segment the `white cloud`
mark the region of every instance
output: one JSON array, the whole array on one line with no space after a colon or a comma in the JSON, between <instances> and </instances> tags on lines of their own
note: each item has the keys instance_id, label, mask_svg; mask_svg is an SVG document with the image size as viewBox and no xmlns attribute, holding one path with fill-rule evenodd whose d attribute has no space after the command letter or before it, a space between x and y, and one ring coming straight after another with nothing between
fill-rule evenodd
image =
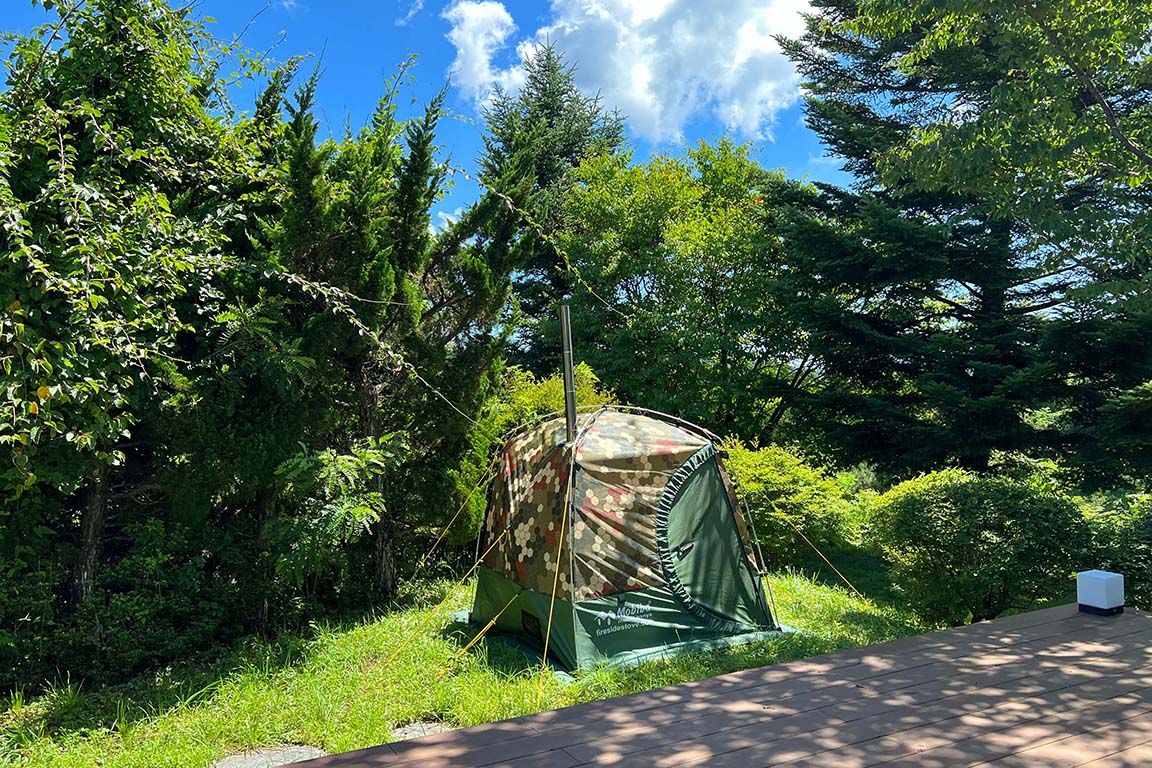
<instances>
[{"instance_id":1,"label":"white cloud","mask_svg":"<svg viewBox=\"0 0 1152 768\"><path fill-rule=\"evenodd\" d=\"M762 138L769 135L777 113L795 103L799 95L797 74L774 40L774 34L799 35L803 29L802 13L808 9L808 0L722 0L708 4L694 0L552 0L547 23L516 45L520 55L539 42L550 39L576 65L579 84L588 92L600 91L608 105L620 108L636 135L655 141L678 140L688 122L705 115L713 117L746 138ZM516 28L504 5L494 1L457 0L444 14L453 26L449 38L457 48L457 69L462 75L470 61L469 80L459 77L458 86L480 104L495 85L516 87L518 67L494 65L497 55L510 55L508 43ZM482 5L489 24L478 22Z\"/></svg>"},{"instance_id":2,"label":"white cloud","mask_svg":"<svg viewBox=\"0 0 1152 768\"><path fill-rule=\"evenodd\" d=\"M827 153L820 154L808 153L808 166L838 167L844 162L844 158L835 154Z\"/></svg>"},{"instance_id":3,"label":"white cloud","mask_svg":"<svg viewBox=\"0 0 1152 768\"><path fill-rule=\"evenodd\" d=\"M484 105L491 96L493 89L498 86L510 90L517 90L523 79L519 67L497 68L493 62L494 56L506 47L506 43L516 30L516 25L504 5L494 0L456 0L441 15L451 24L447 37L456 49L456 56L451 69L452 83L478 106Z\"/></svg>"},{"instance_id":4,"label":"white cloud","mask_svg":"<svg viewBox=\"0 0 1152 768\"><path fill-rule=\"evenodd\" d=\"M404 16L395 20L395 25L399 27L406 26L423 8L424 4L424 0L413 0L408 10Z\"/></svg>"},{"instance_id":5,"label":"white cloud","mask_svg":"<svg viewBox=\"0 0 1152 768\"><path fill-rule=\"evenodd\" d=\"M459 221L465 209L461 206L456 208L450 212L443 210L435 211L435 220L429 224L429 231L434 234L444 231L454 224Z\"/></svg>"}]
</instances>

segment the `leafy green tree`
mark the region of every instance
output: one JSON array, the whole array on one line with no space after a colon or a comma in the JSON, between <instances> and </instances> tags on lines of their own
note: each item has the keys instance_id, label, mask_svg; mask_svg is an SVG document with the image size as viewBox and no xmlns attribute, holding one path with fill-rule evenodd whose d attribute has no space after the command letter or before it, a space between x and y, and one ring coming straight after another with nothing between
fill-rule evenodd
<instances>
[{"instance_id":1,"label":"leafy green tree","mask_svg":"<svg viewBox=\"0 0 1152 768\"><path fill-rule=\"evenodd\" d=\"M704 143L682 158L658 157L644 164L632 164L629 155L605 155L586 162L576 174L580 184L572 190L566 208L567 226L558 239L590 290L578 290L573 299L577 356L588 362L623 400L682 415L722 433L767 440L780 424L795 393L815 386L820 373L809 353L806 330L792 323L787 310L791 279L782 244L786 199L811 195L804 188L758 166L748 155L749 149L725 139L713 145Z\"/></svg>"},{"instance_id":2,"label":"leafy green tree","mask_svg":"<svg viewBox=\"0 0 1152 768\"><path fill-rule=\"evenodd\" d=\"M1035 409L1047 432L1042 441L1070 453L1092 484L1111 484L1119 477L1140 486L1147 482L1147 435L1141 389L1152 377L1152 348L1147 337L1150 199L1152 90L1149 78L1150 7L1144 2L1031 2L895 3L867 0L858 4L831 4L811 25L837 48L884 51L884 68L866 71L879 82L915 84L915 89L892 89L894 110L916 111L905 130L869 147L876 177L888 188L967 197L986 217L1010 218L1026 225L1014 228L1018 250L1028 249L1043 282L1067 285L1069 301L1053 295L1043 313L1041 358L1055 373L1043 393L1050 402ZM844 73L811 57L810 68L815 78Z\"/></svg>"},{"instance_id":3,"label":"leafy green tree","mask_svg":"<svg viewBox=\"0 0 1152 768\"><path fill-rule=\"evenodd\" d=\"M575 83L575 69L551 43L539 46L524 60L525 82L517 93L499 92L485 112L485 152L480 161L484 178L499 179L512 159L520 154L534 176L532 204L528 208L531 220L522 237L531 239L531 253L515 277L515 296L523 313L522 324L514 339L517 357L537 373L555 369L559 356L558 330L552 317L555 303L573 294L574 284L568 266L550 239L566 226L564 200L575 182L574 173L585 158L618 150L623 140L623 122L618 113L606 111L598 96L584 96Z\"/></svg>"},{"instance_id":4,"label":"leafy green tree","mask_svg":"<svg viewBox=\"0 0 1152 768\"><path fill-rule=\"evenodd\" d=\"M8 554L20 560L33 538L66 526L70 515L79 514L80 526L72 580L76 599L85 600L93 593L108 508L109 472L124 461L144 406L170 381L170 361L185 326L177 310L180 300L220 269L225 224L236 217L235 206L204 191L244 173L242 145L212 116L223 98L214 71L203 66L200 45L212 49L197 27L161 3L96 1L62 11L57 24L15 44L7 89L0 96L0 242L3 263L1 295L8 297L0 332L5 395L0 406L0 442L13 459L3 468L4 508L21 515L42 507L24 494L43 489L73 500L48 519L27 518L5 526Z\"/></svg>"},{"instance_id":5,"label":"leafy green tree","mask_svg":"<svg viewBox=\"0 0 1152 768\"><path fill-rule=\"evenodd\" d=\"M316 78L303 83L290 107L283 137L282 213L264 227L272 262L305 279L337 289L345 311L331 314L333 295L324 291L286 296L282 314L298 334L298 349L314 370L305 388L314 416L299 426L311 445L381 440L403 433L406 452L393 471L374 475L371 493L378 507L366 541L373 600L386 602L394 596L402 568L396 549L418 547L418 531L440 522L454 501L456 469L469 449L475 417L495 381L505 337L495 327L507 300L511 273L525 259L515 239L529 187L523 164L513 158L487 194L439 237L431 235L430 209L442 192L447 170L436 160L435 136L443 97L436 97L419 116L403 124L395 118L395 99L403 68L369 123L358 136L317 144L312 103ZM266 459L283 455L281 451L264 450Z\"/></svg>"},{"instance_id":6,"label":"leafy green tree","mask_svg":"<svg viewBox=\"0 0 1152 768\"><path fill-rule=\"evenodd\" d=\"M806 108L811 126L860 181L854 194L825 187L822 201L797 218L790 240L793 267L811 283L796 306L811 332L829 384L807 403L807 423L821 425L829 441L851 460L872 459L898 470L924 470L948 461L972 468L986 468L992 450L1067 449L1069 441L1054 425L1034 417L1039 410L1071 399L1068 369L1044 354L1043 339L1055 320L1074 324L1106 312L1113 296L1099 285L1099 267L1047 241L1031 222L995 205L980 189L920 189L915 178L889 172L885 159L899 154L906 138L936 123L944 106L979 103L977 95L995 88L1001 75L977 45L962 55L924 50L923 69L913 73L890 65L915 51L931 29L919 26L901 33L860 32L868 23L866 5L852 0L820 0L801 39L781 41L807 79Z\"/></svg>"},{"instance_id":7,"label":"leafy green tree","mask_svg":"<svg viewBox=\"0 0 1152 768\"><path fill-rule=\"evenodd\" d=\"M0 441L13 457L0 471L0 627L0 679L34 683L44 669L111 676L198 650L210 641L392 598L398 578L457 498L459 475L470 465L480 411L497 384L506 334L499 320L529 241L519 237L533 177L521 154L510 155L484 195L448 232L430 233L430 209L443 191L446 174L436 143L440 98L406 121L397 116L395 94L407 71L402 66L368 125L355 135L320 142L313 112L315 77L304 80L289 99L297 61L275 70L207 36L187 10L174 11L161 0L96 1L58 7L59 20L13 48L8 87L0 96L0 295L7 297L0 320L3 414ZM224 58L237 58L245 81L267 78L249 116L227 102ZM149 626L147 649L132 640L141 621Z\"/></svg>"},{"instance_id":8,"label":"leafy green tree","mask_svg":"<svg viewBox=\"0 0 1152 768\"><path fill-rule=\"evenodd\" d=\"M1063 373L1062 385L1050 402L1035 415L1056 435L1065 450L1065 459L1087 485L1100 488L1129 487L1147 488L1152 472L1152 424L1149 420L1148 382L1152 379L1152 350L1150 346L1152 315L1138 298L1117 302L1081 317L1064 319L1048 324L1042 346L1043 359Z\"/></svg>"},{"instance_id":9,"label":"leafy green tree","mask_svg":"<svg viewBox=\"0 0 1152 768\"><path fill-rule=\"evenodd\" d=\"M859 38L910 39L889 64L911 80L930 81L940 78L942 61L974 61L989 74L984 86L935 95L936 112L885 152L880 164L885 177L927 190L944 189L982 196L989 208L1029 220L1048 241L1076 249L1082 259L1106 261L1110 257L1147 266L1149 255L1149 182L1152 178L1152 7L1142 0L1059 0L1048 2L991 0L951 3L863 0L849 27Z\"/></svg>"}]
</instances>

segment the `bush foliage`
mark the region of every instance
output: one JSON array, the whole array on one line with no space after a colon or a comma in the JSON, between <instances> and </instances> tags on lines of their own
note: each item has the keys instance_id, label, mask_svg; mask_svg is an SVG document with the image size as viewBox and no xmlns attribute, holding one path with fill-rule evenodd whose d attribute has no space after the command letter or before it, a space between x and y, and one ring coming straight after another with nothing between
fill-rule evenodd
<instances>
[{"instance_id":1,"label":"bush foliage","mask_svg":"<svg viewBox=\"0 0 1152 768\"><path fill-rule=\"evenodd\" d=\"M798 563L809 548L799 533L819 547L843 543L851 534L850 521L854 513L853 504L839 483L822 469L809 464L795 452L778 446L752 448L737 440L730 440L725 447L728 453L727 466L742 493L744 507L756 530L769 568Z\"/></svg>"},{"instance_id":2,"label":"bush foliage","mask_svg":"<svg viewBox=\"0 0 1152 768\"><path fill-rule=\"evenodd\" d=\"M1025 608L1038 600L1057 597L1072 587L1070 576L1084 561L1088 525L1072 501L1007 478L985 477L952 468L903 482L878 498L867 530L893 565L895 583L918 613L928 621L955 624L994 618L1010 608Z\"/></svg>"},{"instance_id":3,"label":"bush foliage","mask_svg":"<svg viewBox=\"0 0 1152 768\"><path fill-rule=\"evenodd\" d=\"M1111 497L1089 499L1084 504L1093 533L1094 550L1097 567L1123 574L1125 579L1125 596L1128 604L1146 610L1152 607L1152 496L1145 494L1124 494Z\"/></svg>"}]
</instances>

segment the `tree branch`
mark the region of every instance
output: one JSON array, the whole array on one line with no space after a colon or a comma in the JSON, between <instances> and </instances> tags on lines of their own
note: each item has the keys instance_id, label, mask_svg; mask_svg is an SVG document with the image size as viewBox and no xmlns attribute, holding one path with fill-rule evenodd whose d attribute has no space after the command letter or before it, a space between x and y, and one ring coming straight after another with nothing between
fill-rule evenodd
<instances>
[{"instance_id":1,"label":"tree branch","mask_svg":"<svg viewBox=\"0 0 1152 768\"><path fill-rule=\"evenodd\" d=\"M1124 131L1116 114L1090 75L1076 63L1050 26L1046 24L1036 11L1035 6L1030 6L1025 11L1041 30L1045 37L1056 50L1062 60L1072 71L1083 86L1102 109L1105 121L1114 137L1132 154L1152 169L1152 154L1135 143Z\"/></svg>"},{"instance_id":2,"label":"tree branch","mask_svg":"<svg viewBox=\"0 0 1152 768\"><path fill-rule=\"evenodd\" d=\"M1069 302L1069 297L1065 296L1061 296L1044 302L1028 306L1011 308L1004 311L1006 315L1024 315L1061 305Z\"/></svg>"},{"instance_id":3,"label":"tree branch","mask_svg":"<svg viewBox=\"0 0 1152 768\"><path fill-rule=\"evenodd\" d=\"M13 96L14 101L24 96L24 92L31 86L32 82L37 75L52 44L60 39L61 32L71 16L84 4L85 0L78 0L72 6L65 9L61 12L58 20L52 27L51 33L45 42L36 61L29 70L19 89Z\"/></svg>"}]
</instances>

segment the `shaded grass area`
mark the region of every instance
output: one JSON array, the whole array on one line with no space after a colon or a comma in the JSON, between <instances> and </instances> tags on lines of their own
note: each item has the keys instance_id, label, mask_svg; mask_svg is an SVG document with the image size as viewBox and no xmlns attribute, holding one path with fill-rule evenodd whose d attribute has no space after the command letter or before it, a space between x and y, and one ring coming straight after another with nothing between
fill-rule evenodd
<instances>
[{"instance_id":1,"label":"shaded grass area","mask_svg":"<svg viewBox=\"0 0 1152 768\"><path fill-rule=\"evenodd\" d=\"M848 588L845 579L870 600L879 604L900 605L901 599L890 577L890 565L878 554L860 546L846 545L827 547L823 550L828 562L809 550L801 560L798 570L822 585Z\"/></svg>"},{"instance_id":2,"label":"shaded grass area","mask_svg":"<svg viewBox=\"0 0 1152 768\"><path fill-rule=\"evenodd\" d=\"M108 768L199 767L244 748L289 743L312 744L334 753L390 741L395 727L419 720L439 720L454 726L466 726L887 640L925 630L915 618L885 600L884 574L866 559L854 564L833 560L863 592L877 597L863 601L816 569L776 573L769 579L781 621L802 631L731 649L699 653L627 669L593 669L568 686L541 672L529 658L507 643L486 637L451 663L477 629L451 623L451 613L469 606L472 588L460 588L429 622L430 608L444 596L447 584L427 588L416 605L350 627L315 626L313 638L249 645L207 667L161 673L126 686L90 691L65 684L30 702L16 696L0 707L0 763L31 768L102 765Z\"/></svg>"}]
</instances>

